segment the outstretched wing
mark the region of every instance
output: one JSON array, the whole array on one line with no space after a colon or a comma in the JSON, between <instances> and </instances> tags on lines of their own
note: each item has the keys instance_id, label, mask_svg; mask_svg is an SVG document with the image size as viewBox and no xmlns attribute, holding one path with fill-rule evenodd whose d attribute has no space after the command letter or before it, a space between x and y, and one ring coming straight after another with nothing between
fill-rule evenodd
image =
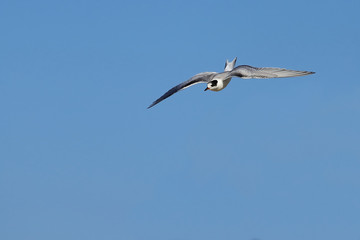
<instances>
[{"instance_id":1,"label":"outstretched wing","mask_svg":"<svg viewBox=\"0 0 360 240\"><path fill-rule=\"evenodd\" d=\"M259 68L246 65L240 65L232 70L229 75L246 79L257 78L278 78L291 77L302 76L312 74L316 73L315 72L303 71L290 70L281 68L273 68L269 67Z\"/></svg>"},{"instance_id":2,"label":"outstretched wing","mask_svg":"<svg viewBox=\"0 0 360 240\"><path fill-rule=\"evenodd\" d=\"M188 80L172 88L164 94L159 98L152 103L148 108L148 109L152 107L162 101L169 97L175 93L182 90L187 88L193 85L200 83L206 83L216 74L218 74L215 72L205 72L197 74Z\"/></svg>"}]
</instances>

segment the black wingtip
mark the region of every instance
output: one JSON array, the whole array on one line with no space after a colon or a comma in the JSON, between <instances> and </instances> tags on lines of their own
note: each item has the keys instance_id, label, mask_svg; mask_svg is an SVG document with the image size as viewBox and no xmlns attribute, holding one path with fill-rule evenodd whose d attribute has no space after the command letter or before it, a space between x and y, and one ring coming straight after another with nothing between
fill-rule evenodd
<instances>
[{"instance_id":1,"label":"black wingtip","mask_svg":"<svg viewBox=\"0 0 360 240\"><path fill-rule=\"evenodd\" d=\"M158 104L160 101L157 100L155 101L150 105L146 108L149 109Z\"/></svg>"}]
</instances>

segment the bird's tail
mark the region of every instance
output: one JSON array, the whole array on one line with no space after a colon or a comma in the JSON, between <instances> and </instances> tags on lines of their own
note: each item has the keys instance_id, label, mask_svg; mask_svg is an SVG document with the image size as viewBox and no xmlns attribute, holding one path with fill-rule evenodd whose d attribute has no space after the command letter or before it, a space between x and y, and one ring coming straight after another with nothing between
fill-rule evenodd
<instances>
[{"instance_id":1,"label":"bird's tail","mask_svg":"<svg viewBox=\"0 0 360 240\"><path fill-rule=\"evenodd\" d=\"M234 61L228 62L230 61L226 60L225 67L224 71L232 71L235 66L237 58L236 56L233 60Z\"/></svg>"}]
</instances>

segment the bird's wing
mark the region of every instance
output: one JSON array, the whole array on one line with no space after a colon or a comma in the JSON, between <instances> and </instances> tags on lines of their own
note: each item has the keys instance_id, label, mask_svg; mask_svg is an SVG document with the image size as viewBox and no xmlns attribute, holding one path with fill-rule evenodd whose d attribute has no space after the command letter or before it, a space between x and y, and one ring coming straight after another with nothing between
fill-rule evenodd
<instances>
[{"instance_id":1,"label":"bird's wing","mask_svg":"<svg viewBox=\"0 0 360 240\"><path fill-rule=\"evenodd\" d=\"M148 108L150 108L169 97L175 93L182 90L187 88L193 85L200 83L206 83L216 74L218 73L214 72L203 72L198 74L197 74L186 81L172 88L164 94L159 98L152 103Z\"/></svg>"},{"instance_id":2,"label":"bird's wing","mask_svg":"<svg viewBox=\"0 0 360 240\"><path fill-rule=\"evenodd\" d=\"M232 70L229 75L246 79L257 78L278 78L291 77L302 76L312 74L316 73L315 72L303 71L290 70L281 68L273 68L269 67L259 68L246 65L240 65Z\"/></svg>"}]
</instances>

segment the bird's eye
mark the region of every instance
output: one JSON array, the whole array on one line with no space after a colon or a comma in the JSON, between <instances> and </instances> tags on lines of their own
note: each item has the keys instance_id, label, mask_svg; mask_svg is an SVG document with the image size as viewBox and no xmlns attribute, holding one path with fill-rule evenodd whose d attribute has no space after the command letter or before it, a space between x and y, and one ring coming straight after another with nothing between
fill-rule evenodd
<instances>
[{"instance_id":1,"label":"bird's eye","mask_svg":"<svg viewBox=\"0 0 360 240\"><path fill-rule=\"evenodd\" d=\"M209 83L211 83L211 87L213 87L217 86L218 81L216 80L214 80Z\"/></svg>"}]
</instances>

